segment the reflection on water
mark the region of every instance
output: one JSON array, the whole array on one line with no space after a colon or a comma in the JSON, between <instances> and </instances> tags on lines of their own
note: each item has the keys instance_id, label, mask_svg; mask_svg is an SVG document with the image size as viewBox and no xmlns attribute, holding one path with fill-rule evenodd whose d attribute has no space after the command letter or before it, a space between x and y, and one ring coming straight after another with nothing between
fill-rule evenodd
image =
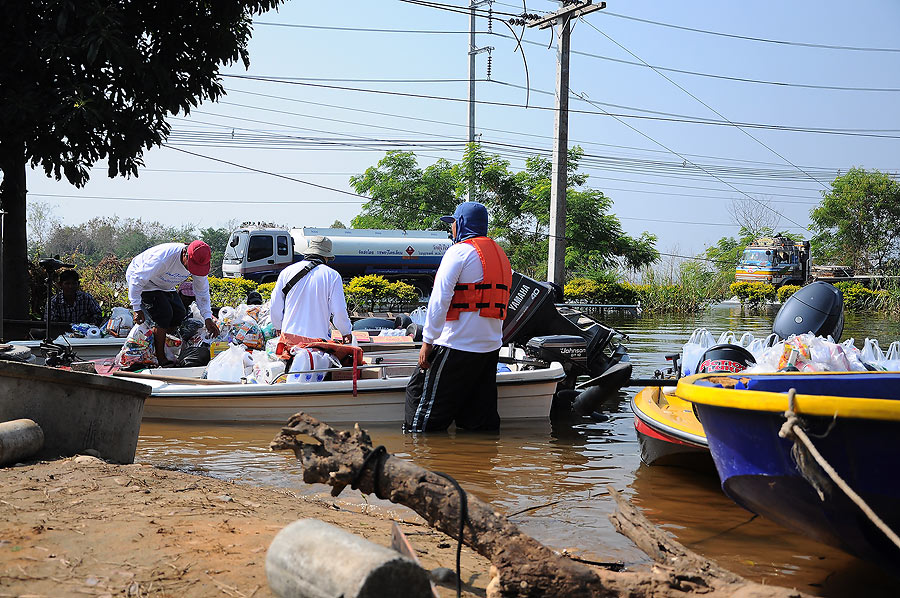
<instances>
[{"instance_id":1,"label":"reflection on water","mask_svg":"<svg viewBox=\"0 0 900 598\"><path fill-rule=\"evenodd\" d=\"M566 548L595 560L646 563L647 557L613 529L607 517L615 508L605 492L608 485L624 492L653 521L690 548L751 579L800 589L819 596L894 596L897 582L874 568L834 549L803 539L736 506L719 490L717 477L664 467L642 466L628 402L633 389L604 413L604 421L505 423L499 434L459 433L402 435L398 426L376 426L367 428L375 444L384 444L388 451L426 467L452 475L469 491L506 513L521 513L511 518L526 532L557 549ZM288 487L299 493L327 493L327 487L305 485L295 459L291 453L270 453L267 446L278 431L278 426L203 425L144 422L136 458L143 462L258 485ZM727 329L764 336L770 331L773 314L748 316L735 309L718 307L698 316L629 318L608 321L630 336L628 344L637 377L648 377L665 364L664 355L677 352L695 327L704 326L716 336ZM843 338L878 337L883 347L900 337L898 322L848 315Z\"/></svg>"}]
</instances>

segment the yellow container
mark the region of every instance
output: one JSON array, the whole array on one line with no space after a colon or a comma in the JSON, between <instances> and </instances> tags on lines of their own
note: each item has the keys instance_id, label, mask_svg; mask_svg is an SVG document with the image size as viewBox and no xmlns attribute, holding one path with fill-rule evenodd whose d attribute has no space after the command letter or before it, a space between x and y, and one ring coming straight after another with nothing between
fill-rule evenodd
<instances>
[{"instance_id":1,"label":"yellow container","mask_svg":"<svg viewBox=\"0 0 900 598\"><path fill-rule=\"evenodd\" d=\"M228 349L230 345L230 343L226 341L215 341L210 344L210 360L214 359L218 354Z\"/></svg>"}]
</instances>

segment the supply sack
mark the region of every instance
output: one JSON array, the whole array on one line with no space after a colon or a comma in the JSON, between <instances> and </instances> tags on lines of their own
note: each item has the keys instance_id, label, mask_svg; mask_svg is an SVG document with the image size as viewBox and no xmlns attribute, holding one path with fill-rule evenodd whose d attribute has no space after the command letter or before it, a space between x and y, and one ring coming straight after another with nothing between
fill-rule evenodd
<instances>
[{"instance_id":1,"label":"supply sack","mask_svg":"<svg viewBox=\"0 0 900 598\"><path fill-rule=\"evenodd\" d=\"M117 337L123 337L127 336L129 332L134 325L132 313L130 309L123 307L113 307L111 313L110 317L104 325L102 330L106 335Z\"/></svg>"},{"instance_id":2,"label":"supply sack","mask_svg":"<svg viewBox=\"0 0 900 598\"><path fill-rule=\"evenodd\" d=\"M715 344L715 340L710 332L704 328L699 328L694 331L686 344L682 347L682 376L687 376L696 373L697 368L702 355L706 349Z\"/></svg>"},{"instance_id":3,"label":"supply sack","mask_svg":"<svg viewBox=\"0 0 900 598\"><path fill-rule=\"evenodd\" d=\"M272 384L277 382L281 383L285 382L285 377L281 375L285 372L286 361L276 357L273 360L265 351L254 351L252 356L253 358L253 364L251 376L254 382L261 384Z\"/></svg>"},{"instance_id":4,"label":"supply sack","mask_svg":"<svg viewBox=\"0 0 900 598\"><path fill-rule=\"evenodd\" d=\"M321 382L324 378L327 372L323 371L310 371L313 370L325 370L335 367L340 367L340 363L331 355L317 349L301 348L296 346L291 348L291 352L294 356L290 369L290 373L287 377L287 382L298 383L308 383Z\"/></svg>"},{"instance_id":5,"label":"supply sack","mask_svg":"<svg viewBox=\"0 0 900 598\"><path fill-rule=\"evenodd\" d=\"M883 371L884 367L885 355L881 348L880 348L878 340L874 338L866 338L864 342L860 357L862 362L869 365L873 369Z\"/></svg>"},{"instance_id":6,"label":"supply sack","mask_svg":"<svg viewBox=\"0 0 900 598\"><path fill-rule=\"evenodd\" d=\"M210 348L208 343L202 343L195 345L187 343L183 343L175 363L177 367L199 367L206 366L210 361Z\"/></svg>"},{"instance_id":7,"label":"supply sack","mask_svg":"<svg viewBox=\"0 0 900 598\"><path fill-rule=\"evenodd\" d=\"M157 365L157 360L154 348L152 328L146 320L143 324L134 325L127 335L126 340L115 359L115 363L121 368L128 368L140 364Z\"/></svg>"},{"instance_id":8,"label":"supply sack","mask_svg":"<svg viewBox=\"0 0 900 598\"><path fill-rule=\"evenodd\" d=\"M410 312L409 316L413 323L424 326L426 321L427 313L427 306L421 306Z\"/></svg>"},{"instance_id":9,"label":"supply sack","mask_svg":"<svg viewBox=\"0 0 900 598\"><path fill-rule=\"evenodd\" d=\"M805 333L801 335L793 336L766 349L761 354L756 365L744 371L748 373L768 373L782 371L789 365L792 354L796 354L793 366L802 372L841 371L865 371L865 366L859 361L858 352L855 347L849 348L844 345L832 342L824 338Z\"/></svg>"},{"instance_id":10,"label":"supply sack","mask_svg":"<svg viewBox=\"0 0 900 598\"><path fill-rule=\"evenodd\" d=\"M778 342L777 334L771 333L764 339L752 339L750 343L747 346L748 351L753 355L756 362L760 363L764 351Z\"/></svg>"},{"instance_id":11,"label":"supply sack","mask_svg":"<svg viewBox=\"0 0 900 598\"><path fill-rule=\"evenodd\" d=\"M245 315L234 320L232 331L233 341L242 343L251 349L263 349L265 346L265 339L261 330L256 321Z\"/></svg>"},{"instance_id":12,"label":"supply sack","mask_svg":"<svg viewBox=\"0 0 900 598\"><path fill-rule=\"evenodd\" d=\"M251 371L253 363L251 356L243 345L231 345L228 349L218 354L209 363L207 370L207 379L231 382L240 382L242 378L246 378Z\"/></svg>"},{"instance_id":13,"label":"supply sack","mask_svg":"<svg viewBox=\"0 0 900 598\"><path fill-rule=\"evenodd\" d=\"M736 335L733 331L729 330L724 332L720 335L718 339L717 344L738 344Z\"/></svg>"},{"instance_id":14,"label":"supply sack","mask_svg":"<svg viewBox=\"0 0 900 598\"><path fill-rule=\"evenodd\" d=\"M889 347L885 355L885 359L883 363L884 366L887 371L900 371L900 341L893 341Z\"/></svg>"}]
</instances>

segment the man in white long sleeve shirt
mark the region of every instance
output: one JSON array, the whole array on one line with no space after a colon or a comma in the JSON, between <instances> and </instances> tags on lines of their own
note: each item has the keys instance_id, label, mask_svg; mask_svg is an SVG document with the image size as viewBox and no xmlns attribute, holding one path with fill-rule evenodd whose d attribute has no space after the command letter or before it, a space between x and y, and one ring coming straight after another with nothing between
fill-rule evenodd
<instances>
[{"instance_id":1,"label":"man in white long sleeve shirt","mask_svg":"<svg viewBox=\"0 0 900 598\"><path fill-rule=\"evenodd\" d=\"M134 323L139 324L145 322L145 309L155 324L154 333L155 351L160 365L169 365L165 354L165 338L167 333L176 329L186 316L186 310L175 289L188 278L192 276L195 299L208 331L216 336L220 332L212 317L208 278L210 266L211 250L205 242L196 240L187 245L180 243L167 243L151 247L134 258L127 268L126 275L130 302L134 313Z\"/></svg>"},{"instance_id":2,"label":"man in white long sleeve shirt","mask_svg":"<svg viewBox=\"0 0 900 598\"><path fill-rule=\"evenodd\" d=\"M291 265L281 271L271 295L270 315L276 334L291 334L309 338L331 340L331 320L346 342L351 340L351 323L349 318L340 274L325 264L334 258L331 240L322 236L308 238L309 246L304 255L304 260Z\"/></svg>"},{"instance_id":3,"label":"man in white long sleeve shirt","mask_svg":"<svg viewBox=\"0 0 900 598\"><path fill-rule=\"evenodd\" d=\"M488 217L486 208L478 202L465 202L458 206L453 216L441 217L450 224L454 243L444 255L435 277L435 283L429 302L418 363L419 369L410 379L406 392L405 430L412 432L445 430L455 421L457 428L477 430L496 430L500 423L497 407L496 371L512 276L508 259L497 243L487 237Z\"/></svg>"}]
</instances>

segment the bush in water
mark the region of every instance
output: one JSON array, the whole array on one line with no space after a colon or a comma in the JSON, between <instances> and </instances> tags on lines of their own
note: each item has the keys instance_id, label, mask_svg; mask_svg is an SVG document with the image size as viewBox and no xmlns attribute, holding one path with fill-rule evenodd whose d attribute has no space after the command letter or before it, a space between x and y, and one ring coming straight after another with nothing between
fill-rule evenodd
<instances>
[{"instance_id":1,"label":"bush in water","mask_svg":"<svg viewBox=\"0 0 900 598\"><path fill-rule=\"evenodd\" d=\"M779 287L776 294L777 300L782 303L785 301L802 287L798 285L784 285Z\"/></svg>"},{"instance_id":2,"label":"bush in water","mask_svg":"<svg viewBox=\"0 0 900 598\"><path fill-rule=\"evenodd\" d=\"M735 282L730 285L730 291L740 299L742 305L745 305L752 309L757 309L763 304L768 301L772 301L776 299L776 289L772 284L760 282Z\"/></svg>"},{"instance_id":3,"label":"bush in water","mask_svg":"<svg viewBox=\"0 0 900 598\"><path fill-rule=\"evenodd\" d=\"M889 292L885 290L873 290L868 288L857 282L844 281L835 283L834 286L840 291L844 301L845 308L849 311L863 311L881 309L887 307L891 300L891 296Z\"/></svg>"}]
</instances>

